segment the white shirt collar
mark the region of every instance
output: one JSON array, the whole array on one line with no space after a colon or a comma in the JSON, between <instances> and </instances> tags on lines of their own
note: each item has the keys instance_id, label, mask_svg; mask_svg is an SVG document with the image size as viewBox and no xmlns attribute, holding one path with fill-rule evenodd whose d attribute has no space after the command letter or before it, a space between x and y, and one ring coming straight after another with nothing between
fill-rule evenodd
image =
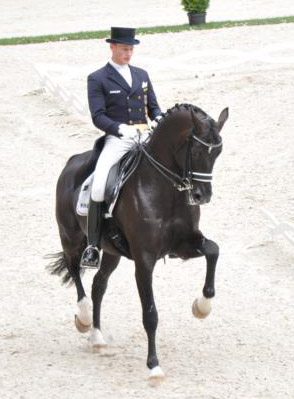
<instances>
[{"instance_id":1,"label":"white shirt collar","mask_svg":"<svg viewBox=\"0 0 294 399\"><path fill-rule=\"evenodd\" d=\"M120 71L129 69L129 65L127 64L123 64L123 65L115 63L111 58L109 61L109 63L118 71Z\"/></svg>"}]
</instances>

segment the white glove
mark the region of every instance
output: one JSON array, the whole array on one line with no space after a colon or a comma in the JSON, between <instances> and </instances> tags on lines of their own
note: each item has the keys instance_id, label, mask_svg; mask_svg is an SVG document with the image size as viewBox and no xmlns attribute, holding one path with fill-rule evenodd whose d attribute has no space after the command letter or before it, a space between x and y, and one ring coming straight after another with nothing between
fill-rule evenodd
<instances>
[{"instance_id":1,"label":"white glove","mask_svg":"<svg viewBox=\"0 0 294 399\"><path fill-rule=\"evenodd\" d=\"M151 130L153 130L157 127L158 123L160 120L161 118L162 120L162 116L158 115L160 116L158 116L151 122L150 126Z\"/></svg>"},{"instance_id":2,"label":"white glove","mask_svg":"<svg viewBox=\"0 0 294 399\"><path fill-rule=\"evenodd\" d=\"M126 124L120 124L119 127L118 132L121 137L125 139L135 138L136 137L138 133L136 128L135 126L131 126Z\"/></svg>"}]
</instances>

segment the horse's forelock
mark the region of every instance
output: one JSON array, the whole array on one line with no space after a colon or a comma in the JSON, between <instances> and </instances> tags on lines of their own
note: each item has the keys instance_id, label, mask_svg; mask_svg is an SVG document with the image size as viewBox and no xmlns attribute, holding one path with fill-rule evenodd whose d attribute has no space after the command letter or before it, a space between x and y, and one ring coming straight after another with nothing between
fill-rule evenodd
<instances>
[{"instance_id":1,"label":"horse's forelock","mask_svg":"<svg viewBox=\"0 0 294 399\"><path fill-rule=\"evenodd\" d=\"M217 122L197 106L191 105L191 110L193 111L196 118L199 118L200 121L206 125L207 129L207 134L205 134L205 139L210 142L214 144L219 144L217 143L221 142L221 138L219 134L219 131Z\"/></svg>"}]
</instances>

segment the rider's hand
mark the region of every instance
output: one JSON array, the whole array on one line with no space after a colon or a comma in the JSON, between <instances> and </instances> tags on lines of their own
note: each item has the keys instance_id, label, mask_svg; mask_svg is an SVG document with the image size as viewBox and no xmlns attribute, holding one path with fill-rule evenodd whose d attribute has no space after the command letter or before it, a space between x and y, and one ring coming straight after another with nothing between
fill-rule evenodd
<instances>
[{"instance_id":1,"label":"rider's hand","mask_svg":"<svg viewBox=\"0 0 294 399\"><path fill-rule=\"evenodd\" d=\"M158 116L151 122L150 127L152 131L156 128L160 120L161 118L162 120L162 116L158 115L160 116Z\"/></svg>"},{"instance_id":2,"label":"rider's hand","mask_svg":"<svg viewBox=\"0 0 294 399\"><path fill-rule=\"evenodd\" d=\"M121 138L128 139L136 137L137 133L137 130L135 126L131 126L126 124L120 124L119 127L118 132Z\"/></svg>"}]
</instances>

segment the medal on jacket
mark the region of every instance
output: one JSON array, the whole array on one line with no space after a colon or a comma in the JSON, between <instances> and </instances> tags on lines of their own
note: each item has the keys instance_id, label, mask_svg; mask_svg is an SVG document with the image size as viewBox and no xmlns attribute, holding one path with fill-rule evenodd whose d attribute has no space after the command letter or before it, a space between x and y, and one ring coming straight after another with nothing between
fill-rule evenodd
<instances>
[{"instance_id":1,"label":"medal on jacket","mask_svg":"<svg viewBox=\"0 0 294 399\"><path fill-rule=\"evenodd\" d=\"M144 82L143 80L142 84L142 88L144 92L147 92L148 88L148 81Z\"/></svg>"}]
</instances>

